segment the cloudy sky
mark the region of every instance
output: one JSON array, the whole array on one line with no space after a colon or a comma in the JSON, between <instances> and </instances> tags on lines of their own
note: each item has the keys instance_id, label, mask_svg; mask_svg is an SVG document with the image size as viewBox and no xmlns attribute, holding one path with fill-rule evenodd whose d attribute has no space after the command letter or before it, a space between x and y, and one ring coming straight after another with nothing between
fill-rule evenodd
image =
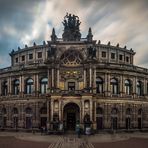
<instances>
[{"instance_id":1,"label":"cloudy sky","mask_svg":"<svg viewBox=\"0 0 148 148\"><path fill-rule=\"evenodd\" d=\"M0 68L10 66L10 58L8 53L10 53L12 49L17 50L19 45L22 49L26 43L31 46L35 41L37 44L41 44L45 39L45 41L50 40L51 31L54 26L58 37L61 37L63 29L63 25L62 24L63 18L66 14L66 12L74 14L79 16L81 23L80 29L83 37L85 37L88 31L88 27L92 27L92 30L95 40L101 40L101 43L107 44L109 40L113 46L119 43L121 47L127 46L128 49L132 48L136 53L135 60L135 64L139 66L143 66L148 68L148 0L0 0Z\"/></svg>"}]
</instances>

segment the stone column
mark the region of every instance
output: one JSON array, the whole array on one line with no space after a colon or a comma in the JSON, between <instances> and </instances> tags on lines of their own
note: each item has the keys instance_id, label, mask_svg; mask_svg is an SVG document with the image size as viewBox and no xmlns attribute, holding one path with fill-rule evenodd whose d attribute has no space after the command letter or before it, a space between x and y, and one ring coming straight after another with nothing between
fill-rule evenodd
<instances>
[{"instance_id":1,"label":"stone column","mask_svg":"<svg viewBox=\"0 0 148 148\"><path fill-rule=\"evenodd\" d=\"M96 68L94 68L94 72L93 81L93 88L95 88L95 94L96 92Z\"/></svg>"},{"instance_id":2,"label":"stone column","mask_svg":"<svg viewBox=\"0 0 148 148\"><path fill-rule=\"evenodd\" d=\"M51 112L50 116L50 120L53 121L53 106L54 104L52 99L50 105Z\"/></svg>"},{"instance_id":3,"label":"stone column","mask_svg":"<svg viewBox=\"0 0 148 148\"><path fill-rule=\"evenodd\" d=\"M49 104L49 100L47 100L47 129L51 128L50 127L49 123L50 121L50 117L49 119L50 113Z\"/></svg>"},{"instance_id":4,"label":"stone column","mask_svg":"<svg viewBox=\"0 0 148 148\"><path fill-rule=\"evenodd\" d=\"M82 123L82 102L80 102L79 111L80 109L80 114L79 118L81 125Z\"/></svg>"},{"instance_id":5,"label":"stone column","mask_svg":"<svg viewBox=\"0 0 148 148\"><path fill-rule=\"evenodd\" d=\"M59 69L57 69L57 88L59 88Z\"/></svg>"},{"instance_id":6,"label":"stone column","mask_svg":"<svg viewBox=\"0 0 148 148\"><path fill-rule=\"evenodd\" d=\"M137 114L135 113L139 112L137 110L138 106L135 104L133 104L133 125L135 129L138 125L137 122Z\"/></svg>"},{"instance_id":7,"label":"stone column","mask_svg":"<svg viewBox=\"0 0 148 148\"><path fill-rule=\"evenodd\" d=\"M48 88L50 88L50 80L51 82L50 75L50 69L48 69Z\"/></svg>"},{"instance_id":8,"label":"stone column","mask_svg":"<svg viewBox=\"0 0 148 148\"><path fill-rule=\"evenodd\" d=\"M124 84L123 79L123 75L121 75L120 78L120 89L119 87L120 92L119 92L121 97L122 97L124 92L123 88Z\"/></svg>"},{"instance_id":9,"label":"stone column","mask_svg":"<svg viewBox=\"0 0 148 148\"><path fill-rule=\"evenodd\" d=\"M96 129L96 110L97 104L95 100L94 102L94 108L93 106L94 110L94 120L93 118L94 122L94 129Z\"/></svg>"},{"instance_id":10,"label":"stone column","mask_svg":"<svg viewBox=\"0 0 148 148\"><path fill-rule=\"evenodd\" d=\"M8 112L7 115L8 119L7 120L7 126L11 127L12 122L11 115L11 105L10 107L11 103L10 105L6 105L7 111Z\"/></svg>"},{"instance_id":11,"label":"stone column","mask_svg":"<svg viewBox=\"0 0 148 148\"><path fill-rule=\"evenodd\" d=\"M110 76L111 78L110 73L108 73L107 80L108 90L107 88L108 94L109 97L111 93L111 91L110 78Z\"/></svg>"},{"instance_id":12,"label":"stone column","mask_svg":"<svg viewBox=\"0 0 148 148\"><path fill-rule=\"evenodd\" d=\"M108 77L106 72L105 75L105 81L103 86L105 87L103 89L105 93L105 96L108 96Z\"/></svg>"},{"instance_id":13,"label":"stone column","mask_svg":"<svg viewBox=\"0 0 148 148\"><path fill-rule=\"evenodd\" d=\"M105 96L110 96L110 90L111 92L110 83L110 74L106 73L105 72L105 76L104 89L103 87L105 94Z\"/></svg>"},{"instance_id":14,"label":"stone column","mask_svg":"<svg viewBox=\"0 0 148 148\"><path fill-rule=\"evenodd\" d=\"M83 80L84 84L84 88L86 88L86 69L84 69L84 82Z\"/></svg>"},{"instance_id":15,"label":"stone column","mask_svg":"<svg viewBox=\"0 0 148 148\"><path fill-rule=\"evenodd\" d=\"M40 75L36 74L36 90L38 94L39 92L39 76Z\"/></svg>"},{"instance_id":16,"label":"stone column","mask_svg":"<svg viewBox=\"0 0 148 148\"><path fill-rule=\"evenodd\" d=\"M21 95L22 93L22 76L20 76L19 79L20 84L19 85L19 91Z\"/></svg>"},{"instance_id":17,"label":"stone column","mask_svg":"<svg viewBox=\"0 0 148 148\"><path fill-rule=\"evenodd\" d=\"M122 104L120 104L119 107L120 107L119 110L119 126L120 124L119 129L121 127L122 129L122 111L123 113L122 108Z\"/></svg>"},{"instance_id":18,"label":"stone column","mask_svg":"<svg viewBox=\"0 0 148 148\"><path fill-rule=\"evenodd\" d=\"M22 81L20 82L22 82L21 86L22 84L22 93L23 95L25 91L24 87L25 89L24 77L23 75L22 77Z\"/></svg>"},{"instance_id":19,"label":"stone column","mask_svg":"<svg viewBox=\"0 0 148 148\"><path fill-rule=\"evenodd\" d=\"M136 93L137 89L136 91L137 87L137 77L134 77L133 86L133 90L134 98L138 97L137 96L137 91Z\"/></svg>"},{"instance_id":20,"label":"stone column","mask_svg":"<svg viewBox=\"0 0 148 148\"><path fill-rule=\"evenodd\" d=\"M89 71L89 87L92 87L92 70L90 66Z\"/></svg>"},{"instance_id":21,"label":"stone column","mask_svg":"<svg viewBox=\"0 0 148 148\"><path fill-rule=\"evenodd\" d=\"M9 77L8 80L8 94L11 95L12 91L12 86L10 85L12 85L11 81L11 77Z\"/></svg>"},{"instance_id":22,"label":"stone column","mask_svg":"<svg viewBox=\"0 0 148 148\"><path fill-rule=\"evenodd\" d=\"M52 67L52 81L51 79L52 83L52 87L54 87L54 69Z\"/></svg>"},{"instance_id":23,"label":"stone column","mask_svg":"<svg viewBox=\"0 0 148 148\"><path fill-rule=\"evenodd\" d=\"M81 122L83 122L84 116L84 100L80 101L82 102L82 109L81 112L82 110Z\"/></svg>"},{"instance_id":24,"label":"stone column","mask_svg":"<svg viewBox=\"0 0 148 148\"><path fill-rule=\"evenodd\" d=\"M61 100L59 100L59 120L61 121L62 120L61 115Z\"/></svg>"},{"instance_id":25,"label":"stone column","mask_svg":"<svg viewBox=\"0 0 148 148\"><path fill-rule=\"evenodd\" d=\"M95 99L94 104L94 120L96 123L96 113L97 103Z\"/></svg>"},{"instance_id":26,"label":"stone column","mask_svg":"<svg viewBox=\"0 0 148 148\"><path fill-rule=\"evenodd\" d=\"M89 100L90 104L90 120L92 121L93 120L92 116L93 112L92 109L93 111L93 104L92 100Z\"/></svg>"},{"instance_id":27,"label":"stone column","mask_svg":"<svg viewBox=\"0 0 148 148\"><path fill-rule=\"evenodd\" d=\"M34 94L36 94L36 83L37 85L36 80L36 74L34 74L33 79L34 83L33 88Z\"/></svg>"},{"instance_id":28,"label":"stone column","mask_svg":"<svg viewBox=\"0 0 148 148\"><path fill-rule=\"evenodd\" d=\"M104 107L104 121L103 119L104 123L104 127L105 129L108 128L108 116L107 118L108 114L108 111L107 113L108 107L108 106L105 102Z\"/></svg>"}]
</instances>

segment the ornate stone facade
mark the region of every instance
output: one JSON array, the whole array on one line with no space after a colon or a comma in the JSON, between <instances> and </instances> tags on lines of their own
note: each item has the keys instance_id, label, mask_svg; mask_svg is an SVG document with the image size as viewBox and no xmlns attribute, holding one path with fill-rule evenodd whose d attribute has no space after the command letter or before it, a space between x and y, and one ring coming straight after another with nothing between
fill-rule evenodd
<instances>
[{"instance_id":1,"label":"ornate stone facade","mask_svg":"<svg viewBox=\"0 0 148 148\"><path fill-rule=\"evenodd\" d=\"M64 23L64 31L62 39L57 38L54 28L51 37L51 41L43 42L43 45L38 45L34 44L31 48L26 45L23 49L14 50L10 53L11 59L11 66L0 70L0 124L1 128L14 128L27 129L38 128L45 125L50 130L58 128L56 123L60 122L63 123L65 128L71 130L75 128L76 121L79 120L83 128L90 125L96 130L99 131L105 129L111 130L114 129L130 130L142 129L144 130L148 128L148 69L142 68L134 65L133 61L135 53L132 49L121 48L118 43L116 47L109 44L105 45L93 40L93 36L90 27L86 38L81 38L79 27L80 23L78 16L72 16L67 14Z\"/></svg>"}]
</instances>

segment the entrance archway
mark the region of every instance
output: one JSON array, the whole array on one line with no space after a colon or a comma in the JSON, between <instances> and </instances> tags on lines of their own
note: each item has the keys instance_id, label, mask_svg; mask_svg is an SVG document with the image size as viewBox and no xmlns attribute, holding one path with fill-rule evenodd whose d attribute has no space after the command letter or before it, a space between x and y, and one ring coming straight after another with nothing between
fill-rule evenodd
<instances>
[{"instance_id":1,"label":"entrance archway","mask_svg":"<svg viewBox=\"0 0 148 148\"><path fill-rule=\"evenodd\" d=\"M76 121L80 120L80 110L78 105L74 103L69 103L65 105L64 108L64 112L63 116L65 121L65 125L64 125L67 130L75 130L76 122Z\"/></svg>"}]
</instances>

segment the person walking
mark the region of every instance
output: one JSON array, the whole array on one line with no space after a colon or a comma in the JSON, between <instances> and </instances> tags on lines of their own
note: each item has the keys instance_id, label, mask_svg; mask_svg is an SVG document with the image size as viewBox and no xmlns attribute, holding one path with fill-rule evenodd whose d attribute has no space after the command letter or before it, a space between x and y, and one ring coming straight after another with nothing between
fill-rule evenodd
<instances>
[{"instance_id":1,"label":"person walking","mask_svg":"<svg viewBox=\"0 0 148 148\"><path fill-rule=\"evenodd\" d=\"M76 124L76 132L78 136L79 139L80 137L80 126L79 119Z\"/></svg>"}]
</instances>

